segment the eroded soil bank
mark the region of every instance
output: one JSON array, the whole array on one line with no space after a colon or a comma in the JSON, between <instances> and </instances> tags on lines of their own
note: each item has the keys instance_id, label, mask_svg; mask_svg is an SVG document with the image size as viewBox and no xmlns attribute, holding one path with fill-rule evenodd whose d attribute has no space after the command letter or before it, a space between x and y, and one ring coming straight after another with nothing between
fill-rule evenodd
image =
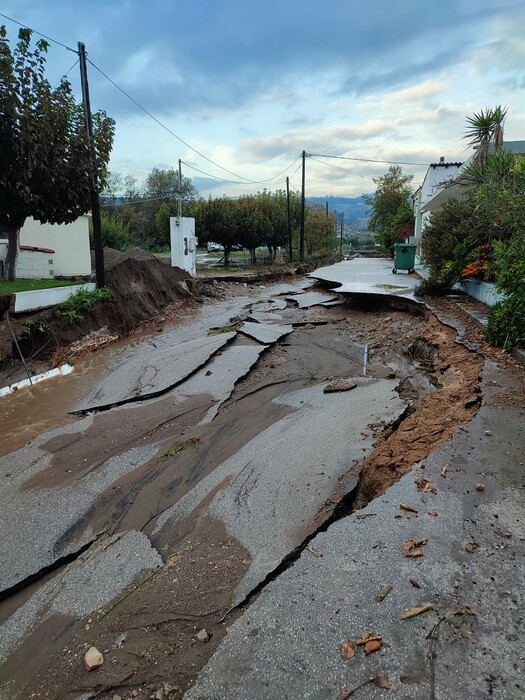
<instances>
[{"instance_id":1,"label":"eroded soil bank","mask_svg":"<svg viewBox=\"0 0 525 700\"><path fill-rule=\"evenodd\" d=\"M327 308L297 309L293 302L280 312L287 323L294 323L294 332L265 351L209 424L201 421L214 401L206 393L181 402L173 392L151 401L93 414L90 424L78 433L53 438L41 447L53 457L45 468L27 479L21 488L30 494L75 486L126 450L145 445L157 445L155 455L110 484L75 526L80 533L87 526L107 536L132 529L144 532L161 554L165 565L143 576L115 600L79 623L72 618L55 616L37 623L33 633L15 650L0 671L0 683L9 681L13 698L75 698L88 689L93 697L149 698L161 690L164 698L181 698L241 610L230 611L236 588L250 564L250 554L207 509L213 493L186 517L154 534L156 521L198 483L262 431L288 414L291 408L272 401L282 393L327 380L361 376L364 344L369 343L368 378L396 377L400 396L408 402L404 415L392 425L374 424L375 446L367 458L348 465L349 473L361 478L356 498L348 500L344 477L332 498L320 507L318 517L304 526L304 545L313 533L384 492L389 486L446 441L475 415L483 389L479 381L484 352L505 363L506 356L485 346L479 332L462 319L470 349L458 342L455 330L441 323L433 312L410 304L401 309L384 302L362 308L353 303ZM82 667L84 649L95 644L105 655L105 664L91 675ZM22 590L0 605L0 616L4 620L27 600L27 591ZM196 640L196 632L205 628L210 637L207 643ZM436 312L457 313L444 303ZM58 583L67 570L63 568L53 573ZM75 528L67 534L74 540Z\"/></svg>"}]
</instances>

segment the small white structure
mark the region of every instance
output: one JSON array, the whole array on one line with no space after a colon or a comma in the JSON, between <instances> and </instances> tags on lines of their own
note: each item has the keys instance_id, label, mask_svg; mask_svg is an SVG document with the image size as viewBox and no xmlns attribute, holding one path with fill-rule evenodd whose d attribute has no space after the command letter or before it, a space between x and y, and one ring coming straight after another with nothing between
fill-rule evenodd
<instances>
[{"instance_id":1,"label":"small white structure","mask_svg":"<svg viewBox=\"0 0 525 700\"><path fill-rule=\"evenodd\" d=\"M89 215L82 215L74 222L67 224L42 224L29 217L20 231L20 250L17 259L16 278L37 278L91 276L91 260L89 238ZM7 252L7 239L0 239L0 260L5 260Z\"/></svg>"},{"instance_id":2,"label":"small white structure","mask_svg":"<svg viewBox=\"0 0 525 700\"><path fill-rule=\"evenodd\" d=\"M170 217L171 266L183 269L195 277L196 271L196 261L197 239L195 236L195 219L188 217Z\"/></svg>"},{"instance_id":3,"label":"small white structure","mask_svg":"<svg viewBox=\"0 0 525 700\"><path fill-rule=\"evenodd\" d=\"M450 185L462 166L462 162L445 162L445 158L441 157L439 163L432 163L429 167L422 184L416 191L413 196L413 208L415 220L414 241L417 245L416 254L420 256L422 234L430 212L440 207L442 203L448 199L451 194L449 190Z\"/></svg>"}]
</instances>

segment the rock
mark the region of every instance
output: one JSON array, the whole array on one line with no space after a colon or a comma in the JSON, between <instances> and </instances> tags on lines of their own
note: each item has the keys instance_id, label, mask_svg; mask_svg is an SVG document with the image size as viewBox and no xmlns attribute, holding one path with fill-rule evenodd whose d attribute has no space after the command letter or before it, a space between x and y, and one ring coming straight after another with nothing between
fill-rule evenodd
<instances>
[{"instance_id":1,"label":"rock","mask_svg":"<svg viewBox=\"0 0 525 700\"><path fill-rule=\"evenodd\" d=\"M479 483L477 483L475 487L476 491L481 492L485 490L485 488L483 484Z\"/></svg>"},{"instance_id":2,"label":"rock","mask_svg":"<svg viewBox=\"0 0 525 700\"><path fill-rule=\"evenodd\" d=\"M347 391L351 390L357 387L357 383L353 381L340 379L333 382L327 385L324 389L324 393L340 392Z\"/></svg>"},{"instance_id":3,"label":"rock","mask_svg":"<svg viewBox=\"0 0 525 700\"><path fill-rule=\"evenodd\" d=\"M481 402L481 398L478 396L473 396L466 401L464 405L465 408L469 408L472 407Z\"/></svg>"},{"instance_id":4,"label":"rock","mask_svg":"<svg viewBox=\"0 0 525 700\"><path fill-rule=\"evenodd\" d=\"M202 629L197 633L195 637L199 642L206 643L209 641L210 637L206 629Z\"/></svg>"},{"instance_id":5,"label":"rock","mask_svg":"<svg viewBox=\"0 0 525 700\"><path fill-rule=\"evenodd\" d=\"M101 666L104 662L104 658L101 652L95 647L90 647L85 654L84 659L84 664L87 670L91 671Z\"/></svg>"},{"instance_id":6,"label":"rock","mask_svg":"<svg viewBox=\"0 0 525 700\"><path fill-rule=\"evenodd\" d=\"M115 694L114 696L113 694L112 700L122 700L122 697L119 695Z\"/></svg>"}]
</instances>

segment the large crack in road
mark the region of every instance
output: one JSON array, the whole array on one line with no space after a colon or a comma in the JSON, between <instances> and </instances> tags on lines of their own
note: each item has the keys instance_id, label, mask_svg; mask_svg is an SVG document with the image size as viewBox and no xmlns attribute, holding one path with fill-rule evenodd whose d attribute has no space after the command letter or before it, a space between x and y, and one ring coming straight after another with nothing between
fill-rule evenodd
<instances>
[{"instance_id":1,"label":"large crack in road","mask_svg":"<svg viewBox=\"0 0 525 700\"><path fill-rule=\"evenodd\" d=\"M155 689L170 678L172 697L180 697L217 646L231 622L265 586L293 564L315 536L383 492L476 414L479 403L469 401L478 391L481 357L457 341L455 331L439 322L434 313L411 303L364 297L358 302L330 308L283 309L278 312L296 328L292 334L267 349L250 371L235 378L229 398L221 394L220 407L211 423L202 421L217 399L201 392L182 397L175 390L155 399L97 414L85 419L80 437L72 427L39 445L47 462L22 479L15 490L34 502L47 492L76 494L85 483L91 497L66 526L69 544L81 533L107 531L109 536L132 530L144 531L166 563L152 576L144 572L128 591L92 613L90 622L75 623L68 615L33 619L32 632L16 644L0 677L15 697L33 690L33 697L55 697L51 678L61 678L61 698L91 688L101 697L110 697L116 688ZM333 379L360 376L364 344L369 346L370 360L357 402L349 394L323 394L323 387ZM110 661L97 676L78 675L83 647L95 643L109 650ZM297 516L276 520L280 495L293 504L293 488L299 492ZM298 469L278 484L309 437L321 449L296 461ZM25 597L9 601L10 621L24 613ZM196 622L212 634L208 645L194 643ZM365 392L378 390L379 409L366 412ZM252 460L265 452L265 444L275 448L257 471ZM54 633L44 655L39 646L43 634ZM287 455L286 442L293 435L301 437ZM101 567L85 585L96 589ZM33 663L31 676L20 672L30 657ZM329 446L338 446L331 464L327 466ZM289 432L278 432L289 420L296 421ZM322 441L335 423L341 430ZM266 540L272 545L274 554L264 554ZM251 472L234 484L249 463ZM384 399L397 407L393 412L384 407ZM297 427L301 415L305 415L303 433ZM249 503L259 488L258 506ZM130 453L143 456L123 464ZM352 421L361 427L350 437ZM285 531L280 548L274 546ZM267 473L270 462L277 471ZM265 532L265 521L274 526Z\"/></svg>"}]
</instances>

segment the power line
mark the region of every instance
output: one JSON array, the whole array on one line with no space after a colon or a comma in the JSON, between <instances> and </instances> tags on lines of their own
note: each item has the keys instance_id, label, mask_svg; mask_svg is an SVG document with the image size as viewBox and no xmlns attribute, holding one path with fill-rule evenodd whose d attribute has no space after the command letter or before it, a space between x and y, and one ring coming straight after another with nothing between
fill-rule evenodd
<instances>
[{"instance_id":1,"label":"power line","mask_svg":"<svg viewBox=\"0 0 525 700\"><path fill-rule=\"evenodd\" d=\"M375 178L372 176L364 174L349 168L346 168L319 160L313 156L310 156L312 160L321 164L347 172L355 174L363 178L366 178L374 180Z\"/></svg>"},{"instance_id":2,"label":"power line","mask_svg":"<svg viewBox=\"0 0 525 700\"><path fill-rule=\"evenodd\" d=\"M252 184L261 184L281 175L281 173L263 181L254 181L236 173L222 166L199 151L192 146L169 128L131 96L88 58L88 62L116 88L123 94L141 110L156 122L162 128L175 138L207 161L235 177ZM288 169L286 168L283 173Z\"/></svg>"},{"instance_id":3,"label":"power line","mask_svg":"<svg viewBox=\"0 0 525 700\"><path fill-rule=\"evenodd\" d=\"M28 29L32 32L46 39L51 42L61 46L71 52L78 54L77 50L70 47L57 40L52 38L47 35L35 30L28 26L0 12L0 16L24 28Z\"/></svg>"},{"instance_id":4,"label":"power line","mask_svg":"<svg viewBox=\"0 0 525 700\"><path fill-rule=\"evenodd\" d=\"M202 174L216 180L227 182L235 184L262 184L267 183L281 176L286 172L299 160L300 156L294 160L286 169L279 173L265 180L257 181L251 181L248 183L222 178L219 177L201 170L190 164L184 161L181 161L185 166Z\"/></svg>"},{"instance_id":5,"label":"power line","mask_svg":"<svg viewBox=\"0 0 525 700\"><path fill-rule=\"evenodd\" d=\"M54 91L58 86L78 64L80 59L76 59L78 60L63 74L59 80L52 89Z\"/></svg>"},{"instance_id":6,"label":"power line","mask_svg":"<svg viewBox=\"0 0 525 700\"><path fill-rule=\"evenodd\" d=\"M422 163L399 161L394 161L374 159L370 159L350 157L332 155L322 154L308 154L309 157L317 156L318 157L338 159L357 161L362 162L381 163L397 165L407 165L424 166L428 167L430 163Z\"/></svg>"}]
</instances>

